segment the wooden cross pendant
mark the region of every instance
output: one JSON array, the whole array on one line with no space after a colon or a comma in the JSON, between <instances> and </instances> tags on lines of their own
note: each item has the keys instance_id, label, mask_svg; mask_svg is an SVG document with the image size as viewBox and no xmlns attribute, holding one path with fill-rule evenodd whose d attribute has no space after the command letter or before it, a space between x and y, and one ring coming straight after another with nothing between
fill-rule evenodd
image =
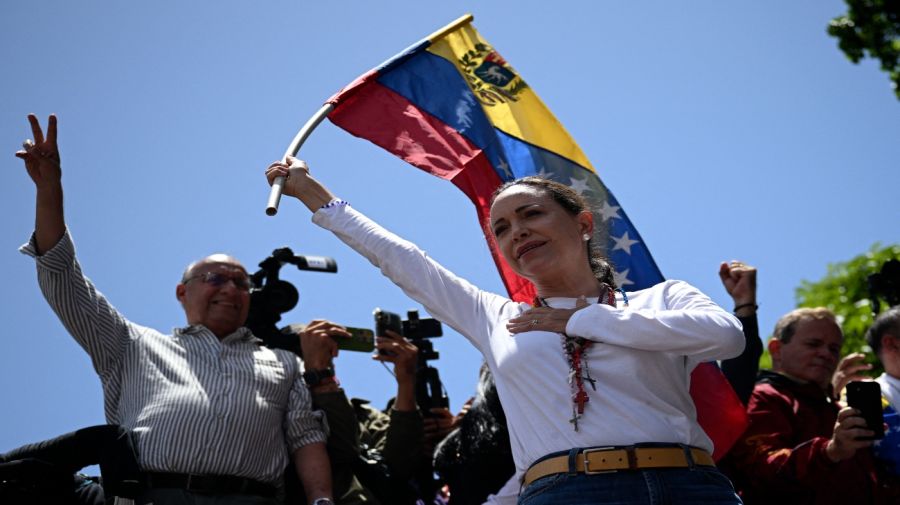
<instances>
[{"instance_id":1,"label":"wooden cross pendant","mask_svg":"<svg viewBox=\"0 0 900 505\"><path fill-rule=\"evenodd\" d=\"M577 405L577 410L578 414L584 414L584 404L588 402L589 398L586 392L580 389L574 396L573 400Z\"/></svg>"}]
</instances>

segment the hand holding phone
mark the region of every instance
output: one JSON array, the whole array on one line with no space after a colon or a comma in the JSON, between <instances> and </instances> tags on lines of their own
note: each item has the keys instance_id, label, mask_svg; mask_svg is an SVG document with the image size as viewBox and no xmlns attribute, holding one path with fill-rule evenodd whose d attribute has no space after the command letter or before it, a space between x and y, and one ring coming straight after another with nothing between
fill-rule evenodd
<instances>
[{"instance_id":1,"label":"hand holding phone","mask_svg":"<svg viewBox=\"0 0 900 505\"><path fill-rule=\"evenodd\" d=\"M375 348L375 340L373 331L367 328L346 327L347 332L349 332L349 337L336 337L338 348L341 350L360 352L372 352Z\"/></svg>"},{"instance_id":2,"label":"hand holding phone","mask_svg":"<svg viewBox=\"0 0 900 505\"><path fill-rule=\"evenodd\" d=\"M401 336L403 335L402 328L402 319L398 314L377 308L373 312L375 323L375 336L391 338L386 332L389 330ZM393 355L391 351L383 349L379 349L379 354L386 355Z\"/></svg>"},{"instance_id":3,"label":"hand holding phone","mask_svg":"<svg viewBox=\"0 0 900 505\"><path fill-rule=\"evenodd\" d=\"M412 386L415 382L418 351L417 347L406 339L389 329L387 335L376 337L376 347L379 352L372 357L377 361L393 363L395 377L399 383L407 382Z\"/></svg>"},{"instance_id":4,"label":"hand holding phone","mask_svg":"<svg viewBox=\"0 0 900 505\"><path fill-rule=\"evenodd\" d=\"M375 321L375 332L377 336L387 336L386 330L391 330L401 335L403 334L401 317L395 313L376 308L373 314Z\"/></svg>"},{"instance_id":5,"label":"hand holding phone","mask_svg":"<svg viewBox=\"0 0 900 505\"><path fill-rule=\"evenodd\" d=\"M326 320L312 320L300 333L300 341L304 364L309 369L323 369L333 366L332 359L338 355L337 339L348 338L349 334L343 326Z\"/></svg>"}]
</instances>

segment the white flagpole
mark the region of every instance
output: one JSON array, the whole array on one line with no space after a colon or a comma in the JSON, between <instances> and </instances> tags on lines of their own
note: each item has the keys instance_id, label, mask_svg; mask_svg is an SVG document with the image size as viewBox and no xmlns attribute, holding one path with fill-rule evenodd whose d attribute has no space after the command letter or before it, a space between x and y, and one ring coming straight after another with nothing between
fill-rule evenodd
<instances>
[{"instance_id":1,"label":"white flagpole","mask_svg":"<svg viewBox=\"0 0 900 505\"><path fill-rule=\"evenodd\" d=\"M303 126L296 135L286 151L283 158L285 161L288 156L296 156L300 148L311 133L334 108L334 104L328 103L320 108ZM266 214L270 216L277 214L280 199L283 187L284 177L277 177L273 182L270 193L268 203L266 209Z\"/></svg>"}]
</instances>

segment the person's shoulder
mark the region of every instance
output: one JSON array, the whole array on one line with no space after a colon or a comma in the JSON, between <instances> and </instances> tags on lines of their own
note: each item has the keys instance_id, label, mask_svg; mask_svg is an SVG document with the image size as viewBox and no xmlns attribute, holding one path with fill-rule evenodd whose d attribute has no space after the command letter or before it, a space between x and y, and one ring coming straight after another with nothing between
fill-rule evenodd
<instances>
[{"instance_id":1,"label":"person's shoulder","mask_svg":"<svg viewBox=\"0 0 900 505\"><path fill-rule=\"evenodd\" d=\"M294 353L284 349L268 347L260 342L252 342L256 347L254 354L255 358L260 358L268 361L279 362L285 367L289 374L299 374L303 372L302 362L299 357Z\"/></svg>"},{"instance_id":2,"label":"person's shoulder","mask_svg":"<svg viewBox=\"0 0 900 505\"><path fill-rule=\"evenodd\" d=\"M757 403L786 402L790 403L793 399L792 388L793 385L790 379L776 372L765 370L761 370L756 383L750 397L750 404Z\"/></svg>"},{"instance_id":3,"label":"person's shoulder","mask_svg":"<svg viewBox=\"0 0 900 505\"><path fill-rule=\"evenodd\" d=\"M698 291L694 286L685 281L676 279L667 279L648 287L638 290L626 290L629 296L638 296L646 294L661 293L673 292L689 290Z\"/></svg>"},{"instance_id":4,"label":"person's shoulder","mask_svg":"<svg viewBox=\"0 0 900 505\"><path fill-rule=\"evenodd\" d=\"M673 279L670 279L642 289L633 291L626 290L626 294L629 300L634 300L637 304L654 303L653 300L666 304L673 303L677 300L705 297L698 289L685 281Z\"/></svg>"},{"instance_id":5,"label":"person's shoulder","mask_svg":"<svg viewBox=\"0 0 900 505\"><path fill-rule=\"evenodd\" d=\"M674 279L670 279L655 285L668 292L690 292L699 294L702 292L697 287L684 280Z\"/></svg>"},{"instance_id":6,"label":"person's shoulder","mask_svg":"<svg viewBox=\"0 0 900 505\"><path fill-rule=\"evenodd\" d=\"M358 398L351 398L350 401L358 422L362 423L369 429L375 430L386 427L390 421L390 416L384 412L371 405L369 400Z\"/></svg>"},{"instance_id":7,"label":"person's shoulder","mask_svg":"<svg viewBox=\"0 0 900 505\"><path fill-rule=\"evenodd\" d=\"M128 335L129 345L146 346L158 347L159 346L169 347L175 345L179 345L175 341L176 332L164 333L154 328L142 325L134 322L126 318L124 320L128 330Z\"/></svg>"},{"instance_id":8,"label":"person's shoulder","mask_svg":"<svg viewBox=\"0 0 900 505\"><path fill-rule=\"evenodd\" d=\"M353 407L355 412L361 417L370 417L375 415L382 412L373 406L372 407L370 400L359 398L354 397L349 399Z\"/></svg>"},{"instance_id":9,"label":"person's shoulder","mask_svg":"<svg viewBox=\"0 0 900 505\"><path fill-rule=\"evenodd\" d=\"M776 385L769 382L758 382L754 387L752 394L753 397L783 396L783 394Z\"/></svg>"}]
</instances>

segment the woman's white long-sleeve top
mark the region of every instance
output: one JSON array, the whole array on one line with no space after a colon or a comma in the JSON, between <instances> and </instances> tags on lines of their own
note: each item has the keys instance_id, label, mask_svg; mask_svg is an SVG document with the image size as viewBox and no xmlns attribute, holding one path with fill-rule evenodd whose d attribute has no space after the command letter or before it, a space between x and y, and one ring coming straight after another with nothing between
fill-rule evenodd
<instances>
[{"instance_id":1,"label":"woman's white long-sleeve top","mask_svg":"<svg viewBox=\"0 0 900 505\"><path fill-rule=\"evenodd\" d=\"M345 204L321 209L314 214L312 222L332 232L375 265L410 297L423 305L430 314L466 337L482 352L493 374L509 426L513 454L518 474L543 455L578 447L619 446L645 442L683 443L712 451L712 443L697 423L695 407L689 393L690 373L699 362L735 357L741 353L744 343L740 322L691 285L681 281L667 281L647 289L628 293L629 307L594 304L575 313L569 320L565 333L595 341L584 359L596 384L596 392L586 384L589 400L575 432L572 425L573 407L568 365L559 334L543 331L524 332L514 336L506 329L506 322L532 307L482 290L444 268L415 245L392 234ZM553 308L574 308L575 298L552 298L545 300Z\"/></svg>"}]
</instances>

